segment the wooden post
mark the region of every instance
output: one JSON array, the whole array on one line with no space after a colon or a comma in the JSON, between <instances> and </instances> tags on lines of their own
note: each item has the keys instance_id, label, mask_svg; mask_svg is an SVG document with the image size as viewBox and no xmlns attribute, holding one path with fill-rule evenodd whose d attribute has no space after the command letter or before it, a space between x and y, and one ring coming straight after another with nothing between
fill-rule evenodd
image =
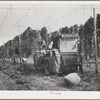
<instances>
[{"instance_id":1,"label":"wooden post","mask_svg":"<svg viewBox=\"0 0 100 100\"><path fill-rule=\"evenodd\" d=\"M94 24L94 34L95 46L95 71L97 75L98 73L98 61L97 48L97 38L96 29L96 25L95 12L95 8L93 8L93 12Z\"/></svg>"}]
</instances>

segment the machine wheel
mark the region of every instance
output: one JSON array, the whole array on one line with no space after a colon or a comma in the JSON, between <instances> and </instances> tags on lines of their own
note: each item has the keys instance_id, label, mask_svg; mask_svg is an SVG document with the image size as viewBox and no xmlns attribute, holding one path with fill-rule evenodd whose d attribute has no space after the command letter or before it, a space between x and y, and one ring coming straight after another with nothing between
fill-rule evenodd
<instances>
[{"instance_id":1,"label":"machine wheel","mask_svg":"<svg viewBox=\"0 0 100 100\"><path fill-rule=\"evenodd\" d=\"M44 70L46 75L47 75L51 74L51 64L49 59L46 59L44 65Z\"/></svg>"}]
</instances>

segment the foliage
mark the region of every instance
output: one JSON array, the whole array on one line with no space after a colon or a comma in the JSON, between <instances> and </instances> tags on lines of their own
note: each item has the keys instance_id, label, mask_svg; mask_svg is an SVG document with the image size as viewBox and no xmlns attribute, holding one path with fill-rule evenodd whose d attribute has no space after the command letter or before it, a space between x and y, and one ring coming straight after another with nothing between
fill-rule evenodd
<instances>
[{"instance_id":1,"label":"foliage","mask_svg":"<svg viewBox=\"0 0 100 100\"><path fill-rule=\"evenodd\" d=\"M8 54L10 59L14 54L14 50L11 48L7 49L9 50L9 53Z\"/></svg>"},{"instance_id":2,"label":"foliage","mask_svg":"<svg viewBox=\"0 0 100 100\"><path fill-rule=\"evenodd\" d=\"M99 53L100 49L100 14L97 14L96 23L96 27L97 39L97 47L98 53L97 51L99 57L100 55L100 51Z\"/></svg>"},{"instance_id":3,"label":"foliage","mask_svg":"<svg viewBox=\"0 0 100 100\"><path fill-rule=\"evenodd\" d=\"M59 32L60 31L61 34L76 34L78 33L80 39L81 47L81 52L85 54L85 58L87 59L88 55L90 58L92 54L93 56L94 50L94 46L95 48L94 41L94 18L90 17L85 23L86 24L78 26L77 24L76 24L70 27L63 27L59 29L59 31L54 31L54 32L51 33L51 37L50 38L48 32L47 34L47 29L48 28L44 27L40 30L39 31L35 30L32 30L31 27L29 27L20 35L21 41L21 50L22 48L21 52L23 56L24 55L27 57L33 53L34 51L39 49L42 44L41 39L44 40L45 40L46 44L51 43L49 42L53 39L52 38L59 35ZM20 49L19 46L19 36L15 36L13 40L8 41L5 45L6 51L5 50L6 54L5 54L6 56L9 55L9 57L13 56L14 52L15 54L19 54ZM96 25L97 38L98 48L98 54L100 55L99 53L100 49L99 44L100 46L100 14L97 14ZM3 57L4 53L4 49L2 45L0 48L0 57ZM39 37L40 34L41 40Z\"/></svg>"},{"instance_id":4,"label":"foliage","mask_svg":"<svg viewBox=\"0 0 100 100\"><path fill-rule=\"evenodd\" d=\"M19 50L16 46L15 50L15 54L19 55Z\"/></svg>"},{"instance_id":5,"label":"foliage","mask_svg":"<svg viewBox=\"0 0 100 100\"><path fill-rule=\"evenodd\" d=\"M14 57L12 56L17 55L19 57L20 52L22 54L20 55L27 57L31 55L34 50L38 50L39 48L38 42L39 38L39 32L36 30L32 30L31 27L28 27L20 36L20 45L19 42L19 36L15 36L13 39L13 40L8 41L5 45L5 51L2 45L0 48L0 54L1 56L0 57L3 57L4 55L4 50L5 52L5 56L8 57Z\"/></svg>"},{"instance_id":6,"label":"foliage","mask_svg":"<svg viewBox=\"0 0 100 100\"><path fill-rule=\"evenodd\" d=\"M85 53L85 57L87 60L88 55L90 58L92 53L93 47L92 49L94 35L93 32L94 34L94 18L90 17L86 22L84 25L84 30L83 35L84 33L84 39L83 37L84 41L84 45Z\"/></svg>"},{"instance_id":7,"label":"foliage","mask_svg":"<svg viewBox=\"0 0 100 100\"><path fill-rule=\"evenodd\" d=\"M80 25L79 28L79 33L80 45L80 51L83 55L84 54L85 42L84 29L84 25Z\"/></svg>"},{"instance_id":8,"label":"foliage","mask_svg":"<svg viewBox=\"0 0 100 100\"><path fill-rule=\"evenodd\" d=\"M77 34L78 32L78 25L76 24L70 27L70 28L66 26L67 27L60 28L61 35L62 34Z\"/></svg>"},{"instance_id":9,"label":"foliage","mask_svg":"<svg viewBox=\"0 0 100 100\"><path fill-rule=\"evenodd\" d=\"M66 27L60 29L60 32L63 34L69 34L70 33L70 29L66 26Z\"/></svg>"},{"instance_id":10,"label":"foliage","mask_svg":"<svg viewBox=\"0 0 100 100\"><path fill-rule=\"evenodd\" d=\"M46 42L46 37L47 31L46 27L43 27L40 32L40 34L43 40L44 39Z\"/></svg>"}]
</instances>

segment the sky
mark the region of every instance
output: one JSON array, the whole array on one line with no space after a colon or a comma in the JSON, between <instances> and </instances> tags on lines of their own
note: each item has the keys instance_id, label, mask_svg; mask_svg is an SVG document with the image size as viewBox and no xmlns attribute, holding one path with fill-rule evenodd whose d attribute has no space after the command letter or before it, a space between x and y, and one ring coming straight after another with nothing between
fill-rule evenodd
<instances>
[{"instance_id":1,"label":"sky","mask_svg":"<svg viewBox=\"0 0 100 100\"><path fill-rule=\"evenodd\" d=\"M38 3L40 4L36 3L27 4L21 3L7 3L9 4L1 3L0 1L0 45L7 42L7 41L12 39L17 35L21 34L22 33L30 26L32 29L37 30L41 30L41 28L45 26L47 28L48 32L52 32L58 30L59 30L59 28L67 26L69 27L75 24L79 24L77 25L83 24L91 17L89 16L93 16L93 8L95 8L96 14L99 13L100 13L100 4L72 4L60 3L53 4L46 3L48 4Z\"/></svg>"}]
</instances>

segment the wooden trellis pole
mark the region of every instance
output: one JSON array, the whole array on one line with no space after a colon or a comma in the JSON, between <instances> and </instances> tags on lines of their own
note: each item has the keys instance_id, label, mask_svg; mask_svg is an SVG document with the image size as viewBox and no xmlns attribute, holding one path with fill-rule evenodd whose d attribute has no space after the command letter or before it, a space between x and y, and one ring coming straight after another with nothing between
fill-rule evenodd
<instances>
[{"instance_id":1,"label":"wooden trellis pole","mask_svg":"<svg viewBox=\"0 0 100 100\"><path fill-rule=\"evenodd\" d=\"M95 71L97 75L98 73L98 61L97 48L97 38L96 27L96 23L95 12L95 8L93 8L93 12L94 24L94 35L95 47Z\"/></svg>"}]
</instances>

